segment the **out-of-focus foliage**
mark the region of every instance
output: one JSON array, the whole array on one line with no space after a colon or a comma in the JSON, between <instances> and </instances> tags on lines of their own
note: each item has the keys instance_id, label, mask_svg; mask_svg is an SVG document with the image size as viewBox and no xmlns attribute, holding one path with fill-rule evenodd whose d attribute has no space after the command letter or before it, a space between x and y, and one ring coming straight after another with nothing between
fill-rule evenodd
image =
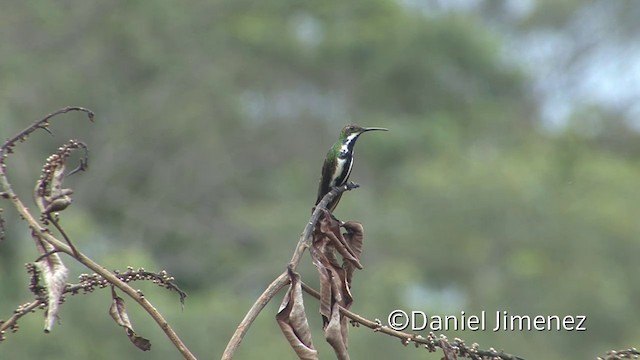
<instances>
[{"instance_id":1,"label":"out-of-focus foliage","mask_svg":"<svg viewBox=\"0 0 640 360\"><path fill-rule=\"evenodd\" d=\"M611 105L587 97L563 107L562 126L547 126L554 102L546 97L545 84L560 93L598 66L572 68L586 50L607 48L613 62L619 49L633 42L633 17L600 19L599 42L580 38L598 12L637 13L640 7L633 2L532 2L523 10L510 1L480 1L449 8L438 2L376 0L364 1L255 1L220 0L184 3L165 1L67 1L7 2L0 13L0 138L6 138L51 111L70 104L88 107L96 113L96 123L90 126L81 115L67 115L53 124L54 137L38 132L9 159L9 176L27 201L45 157L71 136L91 146L90 171L66 179L76 192L61 221L77 247L109 268L140 267L167 270L189 294L184 312L175 294L139 285L199 358L217 357L252 302L273 277L283 271L312 207L323 157L345 123L387 127L392 131L360 139L352 179L363 187L344 196L336 213L339 218L360 220L365 227L364 270L355 273L352 310L370 318L384 319L395 308L439 314L504 310L521 315L587 315L587 332L476 332L446 333L533 359L590 359L611 349L637 345L640 286L635 277L640 243L639 139L627 101ZM50 334L41 334L41 313L22 318L19 331L0 345L0 357L30 359L175 358L179 356L150 318L130 304L128 310L137 333L153 342L152 351L143 353L132 346L108 315L111 294L98 292L68 299L60 311L61 324ZM7 238L0 246L0 318L7 318L17 305L29 299L22 263L35 260L27 228L7 209ZM295 358L274 319L278 302L269 306L250 331L236 358ZM364 329L350 331L350 352L354 358L438 358ZM540 78L540 68L554 63L527 62L526 43L541 47L554 36L578 42L562 56L563 80ZM321 357L333 352L322 340L321 321L310 298L305 304ZM316 274L305 259L301 279L317 286ZM86 270L70 266L70 277Z\"/></svg>"}]
</instances>

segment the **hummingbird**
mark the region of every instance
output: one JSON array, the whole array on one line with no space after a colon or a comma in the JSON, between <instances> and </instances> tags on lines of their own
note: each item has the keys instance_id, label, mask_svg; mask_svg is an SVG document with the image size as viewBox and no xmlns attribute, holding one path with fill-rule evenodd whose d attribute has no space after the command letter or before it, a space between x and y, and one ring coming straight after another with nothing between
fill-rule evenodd
<instances>
[{"instance_id":1,"label":"hummingbird","mask_svg":"<svg viewBox=\"0 0 640 360\"><path fill-rule=\"evenodd\" d=\"M316 206L322 199L334 186L338 187L346 184L350 175L353 165L354 160L353 156L354 152L354 146L359 136L368 131L389 131L385 128L375 127L364 128L355 124L351 124L344 127L341 132L338 140L329 150L323 165L321 177L319 184L316 203ZM342 194L339 194L332 202L327 205L327 208L331 213L337 206Z\"/></svg>"}]
</instances>

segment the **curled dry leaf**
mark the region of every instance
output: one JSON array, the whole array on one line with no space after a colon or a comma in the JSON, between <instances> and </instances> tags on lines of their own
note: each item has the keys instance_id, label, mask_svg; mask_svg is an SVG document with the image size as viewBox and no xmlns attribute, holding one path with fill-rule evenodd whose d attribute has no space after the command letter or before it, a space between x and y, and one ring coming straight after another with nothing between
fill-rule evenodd
<instances>
[{"instance_id":1,"label":"curled dry leaf","mask_svg":"<svg viewBox=\"0 0 640 360\"><path fill-rule=\"evenodd\" d=\"M62 189L62 185L64 178L65 165L62 164L55 169L51 185L51 192L50 196L46 199L48 204L44 212L48 214L49 213L63 210L71 204L71 200L70 195L74 192L70 189Z\"/></svg>"},{"instance_id":2,"label":"curled dry leaf","mask_svg":"<svg viewBox=\"0 0 640 360\"><path fill-rule=\"evenodd\" d=\"M322 316L323 320L323 324L326 325L331 315L332 305L333 301L331 281L332 277L331 273L325 265L326 261L322 261L322 255L313 255L314 251L312 251L313 263L317 268L319 273L320 287L320 312Z\"/></svg>"},{"instance_id":3,"label":"curled dry leaf","mask_svg":"<svg viewBox=\"0 0 640 360\"><path fill-rule=\"evenodd\" d=\"M289 343L300 359L309 360L318 360L318 352L314 347L312 342L311 333L306 316L304 308L302 292L302 287L299 274L296 273L289 269L289 274L291 283L276 315L276 319L282 331Z\"/></svg>"},{"instance_id":4,"label":"curled dry leaf","mask_svg":"<svg viewBox=\"0 0 640 360\"><path fill-rule=\"evenodd\" d=\"M363 239L363 229L361 224L351 221L344 224L347 233L343 235L340 231L340 222L327 212L325 212L316 229L310 250L313 263L318 270L320 279L320 312L323 318L323 324L326 339L333 348L338 359L348 359L348 320L338 312L340 307L347 309L351 306L353 299L350 290L354 268L362 268L359 258L362 251ZM342 265L337 261L336 252L343 257Z\"/></svg>"},{"instance_id":5,"label":"curled dry leaf","mask_svg":"<svg viewBox=\"0 0 640 360\"><path fill-rule=\"evenodd\" d=\"M72 200L70 196L74 190L62 188L65 176L65 164L73 150L84 149L85 153L84 157L80 161L80 166L71 173L87 168L88 150L87 146L82 142L75 140L71 140L59 148L57 152L48 157L43 167L41 175L36 184L34 192L34 199L40 210L44 215L64 210L71 204Z\"/></svg>"},{"instance_id":6,"label":"curled dry leaf","mask_svg":"<svg viewBox=\"0 0 640 360\"><path fill-rule=\"evenodd\" d=\"M320 310L323 320L323 327L326 327L331 317L332 306L336 297L341 298L340 294L334 294L332 283L334 277L339 266L334 253L334 249L330 244L330 238L325 235L331 231L331 221L335 221L325 212L322 216L313 238L312 244L310 249L310 253L312 258L312 262L317 269L319 274L320 286Z\"/></svg>"},{"instance_id":7,"label":"curled dry leaf","mask_svg":"<svg viewBox=\"0 0 640 360\"><path fill-rule=\"evenodd\" d=\"M330 243L331 247L341 255L343 259L350 262L359 269L363 268L359 261L359 253L357 256L355 253L347 239L341 234L339 221L325 211L321 220L318 229L321 235L327 237L327 239ZM353 224L359 224L355 222L349 222Z\"/></svg>"},{"instance_id":8,"label":"curled dry leaf","mask_svg":"<svg viewBox=\"0 0 640 360\"><path fill-rule=\"evenodd\" d=\"M310 251L313 263L318 270L320 277L321 306L320 311L323 316L325 327L331 317L334 302L338 302L342 307L349 309L353 300L350 290L354 268L361 267L359 259L362 250L363 238L363 229L361 224L353 221L348 222L343 225L347 230L346 237L340 233L340 223L329 214L325 212L315 233ZM336 259L336 252L343 256L342 266Z\"/></svg>"},{"instance_id":9,"label":"curled dry leaf","mask_svg":"<svg viewBox=\"0 0 640 360\"><path fill-rule=\"evenodd\" d=\"M3 210L4 209L0 208L0 241L4 240L5 236L5 223L3 215L2 217L3 211ZM2 192L1 194L0 192L0 198L1 196Z\"/></svg>"},{"instance_id":10,"label":"curled dry leaf","mask_svg":"<svg viewBox=\"0 0 640 360\"><path fill-rule=\"evenodd\" d=\"M350 358L347 350L348 346L348 331L347 318L340 314L338 303L334 303L330 319L324 331L325 337L327 341L333 348L338 360L347 360Z\"/></svg>"},{"instance_id":11,"label":"curled dry leaf","mask_svg":"<svg viewBox=\"0 0 640 360\"><path fill-rule=\"evenodd\" d=\"M364 240L364 230L362 224L358 222L354 221L348 221L341 226L347 231L344 235L345 240L349 244L354 256L359 259L362 253L363 244ZM346 260L342 262L346 273L346 282L350 284L353 276L354 268L354 264Z\"/></svg>"},{"instance_id":12,"label":"curled dry leaf","mask_svg":"<svg viewBox=\"0 0 640 360\"><path fill-rule=\"evenodd\" d=\"M62 185L64 178L65 167L64 163L59 162L54 164L53 172L50 177L41 177L41 178L36 185L35 198L36 203L43 214L47 214L64 210L70 205L72 201L70 195L74 192L70 189L63 189ZM49 181L49 187L46 182L47 178Z\"/></svg>"},{"instance_id":13,"label":"curled dry leaf","mask_svg":"<svg viewBox=\"0 0 640 360\"><path fill-rule=\"evenodd\" d=\"M67 283L68 274L68 270L57 253L51 253L53 247L36 236L35 232L32 234L36 242L36 246L41 254L46 255L35 264L43 279L47 294L47 309L45 313L45 323L44 330L46 333L50 332L58 316L59 305Z\"/></svg>"},{"instance_id":14,"label":"curled dry leaf","mask_svg":"<svg viewBox=\"0 0 640 360\"><path fill-rule=\"evenodd\" d=\"M134 345L143 351L148 351L151 347L150 341L136 334L133 329L126 310L125 302L121 297L117 296L114 289L112 289L112 295L113 301L108 312L117 324L125 329L127 336Z\"/></svg>"}]
</instances>

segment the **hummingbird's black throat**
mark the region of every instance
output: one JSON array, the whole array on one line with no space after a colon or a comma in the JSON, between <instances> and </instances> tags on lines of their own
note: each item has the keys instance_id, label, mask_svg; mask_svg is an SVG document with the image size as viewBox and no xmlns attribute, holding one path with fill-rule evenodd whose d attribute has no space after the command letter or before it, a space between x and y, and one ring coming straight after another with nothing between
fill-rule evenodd
<instances>
[{"instance_id":1,"label":"hummingbird's black throat","mask_svg":"<svg viewBox=\"0 0 640 360\"><path fill-rule=\"evenodd\" d=\"M361 134L350 134L342 145L338 156L342 159L345 159L353 156L354 147L356 142L356 141Z\"/></svg>"}]
</instances>

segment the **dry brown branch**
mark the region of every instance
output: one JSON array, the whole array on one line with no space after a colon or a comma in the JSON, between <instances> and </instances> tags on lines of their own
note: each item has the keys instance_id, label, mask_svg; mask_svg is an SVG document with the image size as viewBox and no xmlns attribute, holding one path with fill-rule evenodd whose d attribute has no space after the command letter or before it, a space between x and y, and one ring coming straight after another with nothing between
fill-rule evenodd
<instances>
[{"instance_id":1,"label":"dry brown branch","mask_svg":"<svg viewBox=\"0 0 640 360\"><path fill-rule=\"evenodd\" d=\"M94 117L94 113L92 111L82 107L74 107L70 106L58 110L45 116L45 117L20 132L13 137L6 140L0 148L0 165L4 164L7 155L13 152L13 147L19 142L24 142L30 134L39 129L42 129L48 132L51 132L48 128L50 119L58 115L73 111L78 111L86 113L90 121L93 121ZM2 167L1 172L4 173L4 167Z\"/></svg>"},{"instance_id":2,"label":"dry brown branch","mask_svg":"<svg viewBox=\"0 0 640 360\"><path fill-rule=\"evenodd\" d=\"M14 191L6 175L6 158L13 150L18 141L25 141L28 135L39 129L44 129L48 131L49 120L57 115L73 111L81 111L87 113L91 121L94 116L92 111L79 107L66 107L50 114L6 141L0 148L0 185L3 190L3 197L8 199L18 211L23 220L27 222L34 236L52 246L56 252L61 252L71 255L80 263L102 277L111 284L119 289L137 302L154 320L182 355L186 359L196 359L164 318L146 298L141 291L134 289L115 275L80 252L75 253L69 245L55 237L50 230L42 226L23 203Z\"/></svg>"},{"instance_id":3,"label":"dry brown branch","mask_svg":"<svg viewBox=\"0 0 640 360\"><path fill-rule=\"evenodd\" d=\"M29 313L34 312L38 307L46 305L42 299L37 299L32 302L21 305L15 310L13 314L8 320L4 321L0 321L0 341L5 340L6 331L10 331L14 332L17 331L17 321L23 316Z\"/></svg>"},{"instance_id":4,"label":"dry brown branch","mask_svg":"<svg viewBox=\"0 0 640 360\"><path fill-rule=\"evenodd\" d=\"M624 350L612 350L608 351L605 357L597 357L597 360L612 360L635 359L639 359L640 353L636 348L631 348Z\"/></svg>"},{"instance_id":5,"label":"dry brown branch","mask_svg":"<svg viewBox=\"0 0 640 360\"><path fill-rule=\"evenodd\" d=\"M477 348L477 344L474 344L469 347L465 345L464 341L457 338L451 343L443 336L438 337L432 333L425 337L419 335L407 333L395 330L382 324L379 320L373 321L365 318L355 313L340 306L339 311L345 316L352 320L353 323L360 324L373 330L388 335L399 338L404 346L410 343L414 343L416 347L423 346L431 352L435 352L437 347L444 350L450 348L455 351L457 356L463 356L472 359L481 359L524 360L517 356L493 350L482 350ZM302 282L302 289L315 298L319 300L321 296L319 292Z\"/></svg>"},{"instance_id":6,"label":"dry brown branch","mask_svg":"<svg viewBox=\"0 0 640 360\"><path fill-rule=\"evenodd\" d=\"M232 359L236 351L249 328L262 310L268 303L282 288L290 283L290 279L288 271L294 271L297 267L305 250L309 247L313 232L320 218L327 205L337 196L360 186L352 182L350 182L345 185L334 189L325 195L321 202L315 208L299 239L293 255L286 270L271 283L258 298L249 310L239 325L228 343L222 356L222 360L227 360Z\"/></svg>"}]
</instances>

